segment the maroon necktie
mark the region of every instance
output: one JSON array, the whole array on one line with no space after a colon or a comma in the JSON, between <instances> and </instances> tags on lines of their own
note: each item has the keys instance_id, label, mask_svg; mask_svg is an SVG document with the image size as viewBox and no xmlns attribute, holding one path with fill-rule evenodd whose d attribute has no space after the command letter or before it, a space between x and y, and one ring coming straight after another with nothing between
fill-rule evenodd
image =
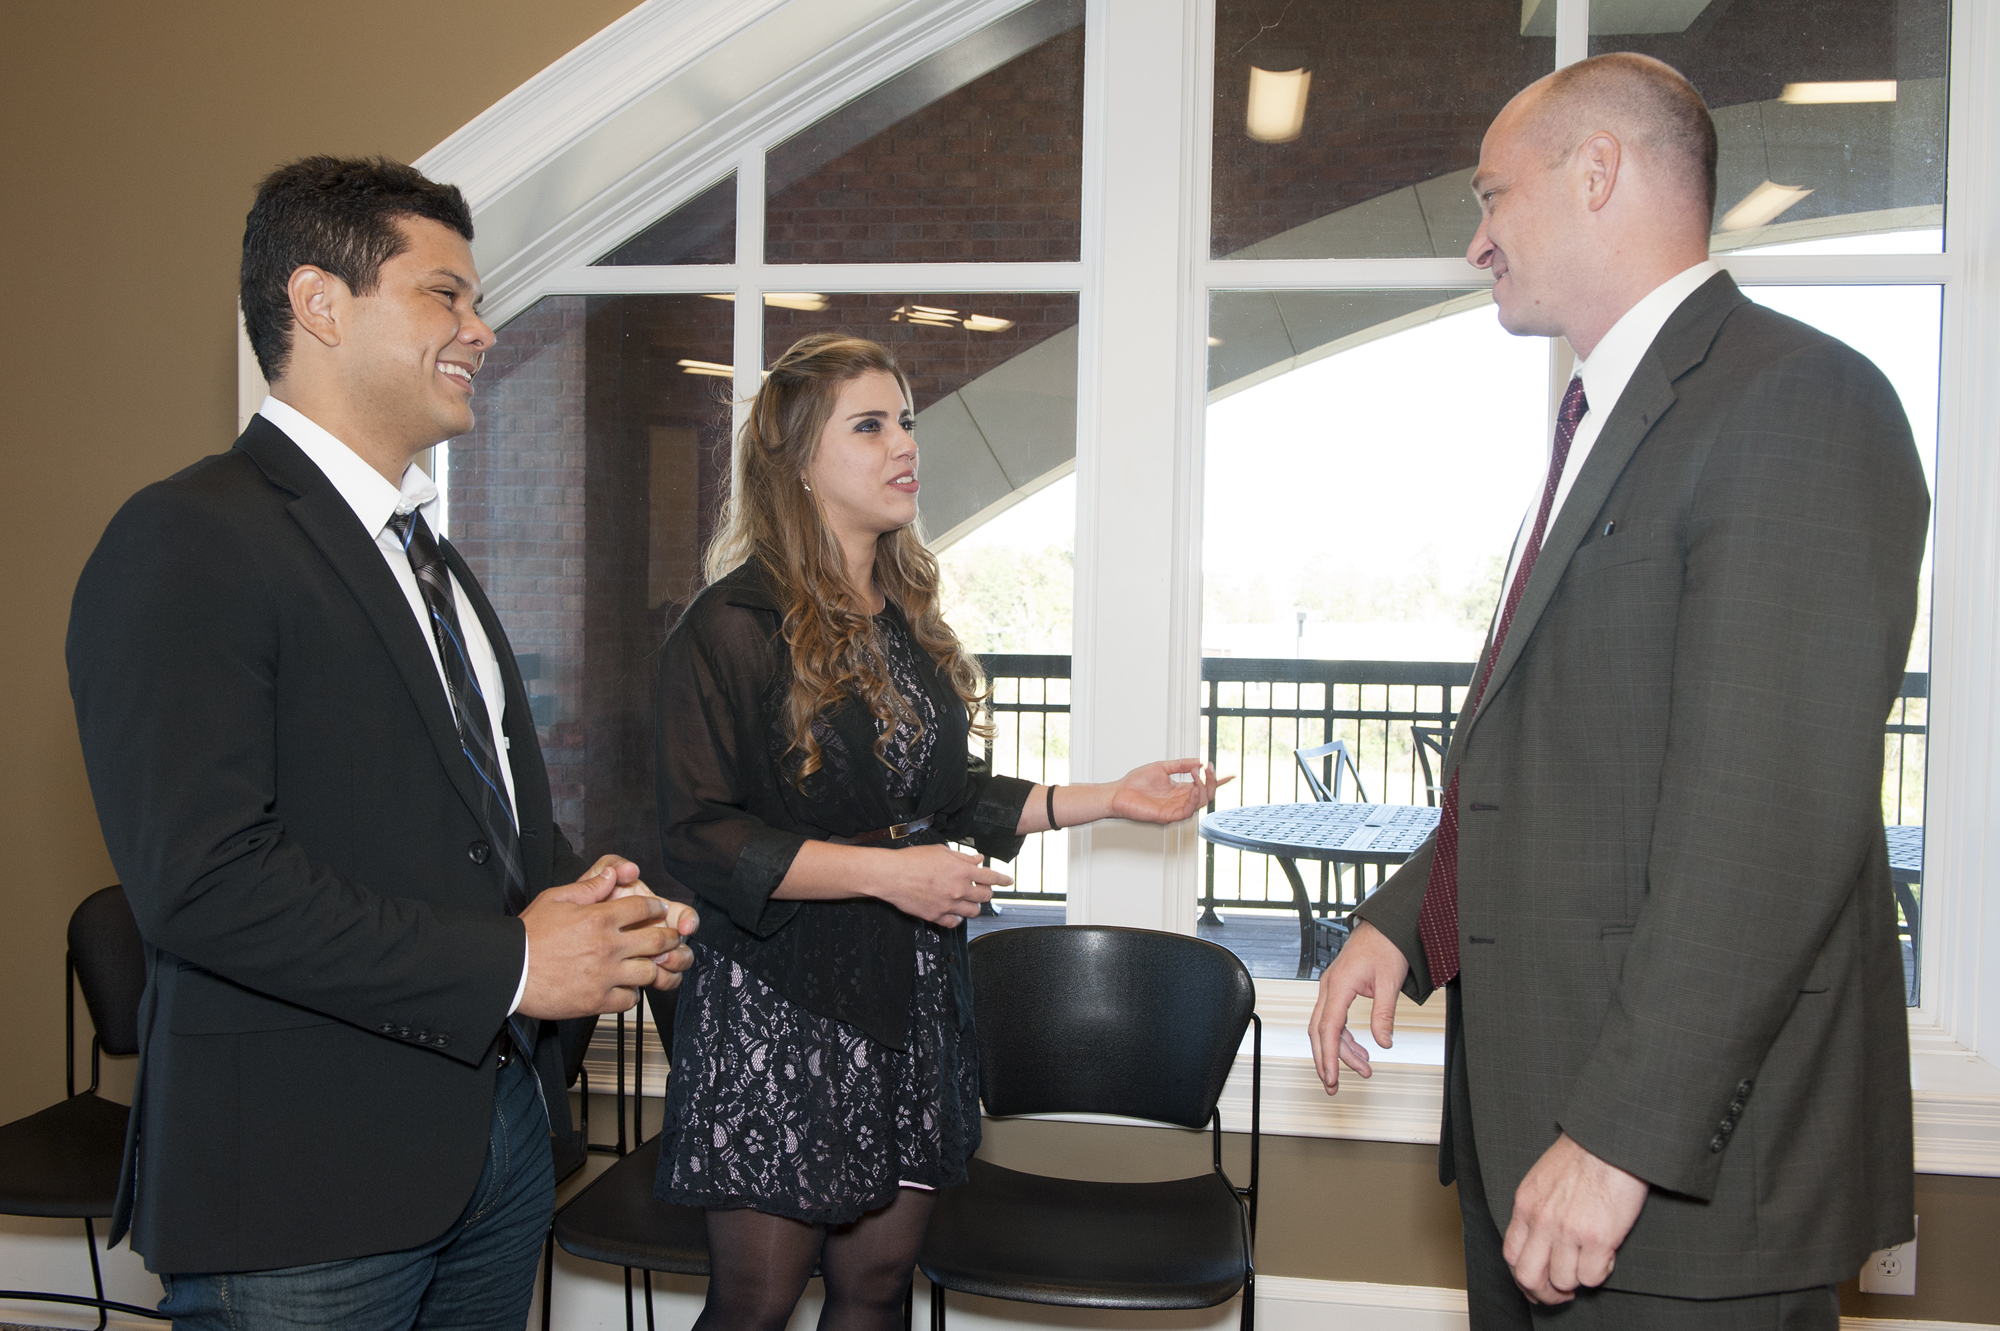
<instances>
[{"instance_id":1,"label":"maroon necktie","mask_svg":"<svg viewBox=\"0 0 2000 1331\"><path fill-rule=\"evenodd\" d=\"M1455 768L1445 791L1430 873L1420 909L1419 931L1433 987L1443 986L1459 973L1458 898L1459 775ZM1572 377L1560 407L1549 471L1537 514L1514 577L1507 590L1467 718L1475 715L1506 639L1514 615L1538 557L1577 426L1588 407L1580 377Z\"/></svg>"}]
</instances>

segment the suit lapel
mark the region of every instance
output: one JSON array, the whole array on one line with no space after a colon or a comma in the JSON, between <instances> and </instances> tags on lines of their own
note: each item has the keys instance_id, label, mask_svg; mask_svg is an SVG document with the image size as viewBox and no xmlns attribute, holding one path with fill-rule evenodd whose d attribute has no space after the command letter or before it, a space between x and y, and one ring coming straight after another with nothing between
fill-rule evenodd
<instances>
[{"instance_id":1,"label":"suit lapel","mask_svg":"<svg viewBox=\"0 0 2000 1331\"><path fill-rule=\"evenodd\" d=\"M1701 285L1670 317L1639 362L1550 527L1473 720L1482 716L1523 654L1570 561L1633 455L1677 399L1673 382L1701 362L1727 314L1746 301L1726 272Z\"/></svg>"},{"instance_id":2,"label":"suit lapel","mask_svg":"<svg viewBox=\"0 0 2000 1331\"><path fill-rule=\"evenodd\" d=\"M237 443L274 482L298 495L287 510L335 570L368 617L410 693L443 766L468 810L477 816L481 806L474 772L464 755L455 722L429 646L404 593L346 500L283 432L259 416Z\"/></svg>"}]
</instances>

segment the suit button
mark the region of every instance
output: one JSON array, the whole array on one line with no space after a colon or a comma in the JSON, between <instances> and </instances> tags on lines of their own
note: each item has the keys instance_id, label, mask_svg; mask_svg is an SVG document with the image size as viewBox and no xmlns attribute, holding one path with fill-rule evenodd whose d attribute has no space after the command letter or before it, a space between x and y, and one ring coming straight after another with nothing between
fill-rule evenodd
<instances>
[{"instance_id":1,"label":"suit button","mask_svg":"<svg viewBox=\"0 0 2000 1331\"><path fill-rule=\"evenodd\" d=\"M433 1043L436 1047L441 1049L446 1047L448 1043L448 1036L441 1034L434 1037Z\"/></svg>"},{"instance_id":2,"label":"suit button","mask_svg":"<svg viewBox=\"0 0 2000 1331\"><path fill-rule=\"evenodd\" d=\"M399 1038L408 1039L412 1036L412 1029L406 1026L402 1026L397 1029L397 1034Z\"/></svg>"},{"instance_id":3,"label":"suit button","mask_svg":"<svg viewBox=\"0 0 2000 1331\"><path fill-rule=\"evenodd\" d=\"M491 853L491 846L483 840L475 840L468 846L468 857L475 865L482 865L488 861Z\"/></svg>"},{"instance_id":4,"label":"suit button","mask_svg":"<svg viewBox=\"0 0 2000 1331\"><path fill-rule=\"evenodd\" d=\"M1725 1137L1733 1132L1735 1125L1734 1121L1726 1119L1719 1124L1719 1134Z\"/></svg>"},{"instance_id":5,"label":"suit button","mask_svg":"<svg viewBox=\"0 0 2000 1331\"><path fill-rule=\"evenodd\" d=\"M1709 1144L1709 1150L1713 1153L1719 1153L1723 1150L1725 1143L1725 1138L1718 1134L1712 1138Z\"/></svg>"},{"instance_id":6,"label":"suit button","mask_svg":"<svg viewBox=\"0 0 2000 1331\"><path fill-rule=\"evenodd\" d=\"M393 1035L396 1029L393 1023L383 1023L378 1028L379 1032L387 1035Z\"/></svg>"},{"instance_id":7,"label":"suit button","mask_svg":"<svg viewBox=\"0 0 2000 1331\"><path fill-rule=\"evenodd\" d=\"M423 1029L418 1029L415 1033L414 1037L417 1042L427 1044L430 1042L430 1035L428 1031Z\"/></svg>"},{"instance_id":8,"label":"suit button","mask_svg":"<svg viewBox=\"0 0 2000 1331\"><path fill-rule=\"evenodd\" d=\"M1733 1117L1741 1114L1744 1108L1744 1102L1740 1099L1736 1099L1731 1101L1728 1107L1728 1114Z\"/></svg>"},{"instance_id":9,"label":"suit button","mask_svg":"<svg viewBox=\"0 0 2000 1331\"><path fill-rule=\"evenodd\" d=\"M1751 1091L1752 1087L1752 1082L1747 1079L1741 1081L1736 1089L1736 1098L1740 1100L1746 1098Z\"/></svg>"}]
</instances>

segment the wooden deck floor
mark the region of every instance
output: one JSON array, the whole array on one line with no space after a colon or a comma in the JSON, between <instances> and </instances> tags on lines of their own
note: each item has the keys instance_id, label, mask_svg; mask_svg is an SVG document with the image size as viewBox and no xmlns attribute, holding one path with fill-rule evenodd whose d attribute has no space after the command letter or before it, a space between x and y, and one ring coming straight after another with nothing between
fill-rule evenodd
<instances>
[{"instance_id":1,"label":"wooden deck floor","mask_svg":"<svg viewBox=\"0 0 2000 1331\"><path fill-rule=\"evenodd\" d=\"M1235 952L1255 978L1296 978L1299 949L1299 929L1296 915L1289 912L1224 911L1222 925L1197 925L1198 936ZM982 917L969 923L969 937L976 937L999 928L1063 924L1064 908L1058 903L1001 903L999 916Z\"/></svg>"}]
</instances>

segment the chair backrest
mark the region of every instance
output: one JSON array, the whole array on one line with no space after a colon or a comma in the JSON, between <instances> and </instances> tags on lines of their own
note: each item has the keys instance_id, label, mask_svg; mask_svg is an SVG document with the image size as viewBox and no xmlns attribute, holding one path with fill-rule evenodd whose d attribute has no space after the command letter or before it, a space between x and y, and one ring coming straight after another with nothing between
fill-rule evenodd
<instances>
[{"instance_id":1,"label":"chair backrest","mask_svg":"<svg viewBox=\"0 0 2000 1331\"><path fill-rule=\"evenodd\" d=\"M1440 726L1413 725L1411 731L1417 757L1423 769L1428 805L1435 807L1442 792L1438 779L1443 770L1443 763L1449 747L1450 729ZM1436 758L1436 768L1431 762Z\"/></svg>"},{"instance_id":2,"label":"chair backrest","mask_svg":"<svg viewBox=\"0 0 2000 1331\"><path fill-rule=\"evenodd\" d=\"M1367 798L1358 769L1344 741L1336 740L1312 748L1295 750L1295 758L1317 802L1332 802L1340 800L1343 768L1353 774L1356 800L1367 803ZM1331 772L1331 791L1318 772L1314 761L1332 755Z\"/></svg>"},{"instance_id":3,"label":"chair backrest","mask_svg":"<svg viewBox=\"0 0 2000 1331\"><path fill-rule=\"evenodd\" d=\"M981 1089L987 1112L996 1115L1068 1112L1115 1114L1196 1128L1208 1125L1256 1006L1254 985L1243 963L1233 953L1203 940L1155 931L1103 926L1048 926L1001 929L973 941L970 956L981 1063Z\"/></svg>"},{"instance_id":4,"label":"chair backrest","mask_svg":"<svg viewBox=\"0 0 2000 1331\"><path fill-rule=\"evenodd\" d=\"M67 946L102 1052L125 1057L139 1052L138 1014L146 977L144 945L123 888L115 885L90 894L73 912L67 929Z\"/></svg>"}]
</instances>

